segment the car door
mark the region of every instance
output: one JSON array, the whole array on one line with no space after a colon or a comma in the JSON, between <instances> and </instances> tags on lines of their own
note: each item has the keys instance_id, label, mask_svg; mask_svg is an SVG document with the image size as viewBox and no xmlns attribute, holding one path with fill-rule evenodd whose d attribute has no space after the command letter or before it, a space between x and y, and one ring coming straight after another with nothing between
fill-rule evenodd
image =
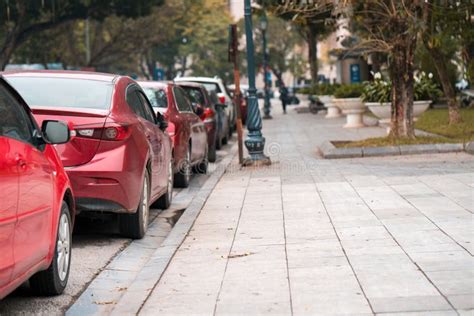
<instances>
[{"instance_id":1,"label":"car door","mask_svg":"<svg viewBox=\"0 0 474 316\"><path fill-rule=\"evenodd\" d=\"M168 167L166 159L165 154L166 149L164 148L165 140L165 136L163 131L161 130L156 122L157 120L152 106L148 99L142 91L138 90L137 92L145 112L146 118L149 122L153 122L150 126L153 130L155 139L154 141L160 146L154 148L157 161L157 169L155 170L157 174L156 185L157 183L157 192L161 192L167 188L168 174Z\"/></svg>"},{"instance_id":2,"label":"car door","mask_svg":"<svg viewBox=\"0 0 474 316\"><path fill-rule=\"evenodd\" d=\"M14 239L14 230L17 218L17 208L19 184L19 176L18 167L15 155L19 147L24 146L22 142L12 137L11 133L18 128L16 121L8 119L13 117L16 110L7 99L6 94L6 90L0 84L0 151L3 155L0 155L0 249L0 288L4 287L11 281L11 277L14 265L13 247Z\"/></svg>"},{"instance_id":3,"label":"car door","mask_svg":"<svg viewBox=\"0 0 474 316\"><path fill-rule=\"evenodd\" d=\"M175 86L173 89L179 112L186 119L187 123L190 127L191 135L191 142L192 146L191 157L191 161L195 162L203 159L205 155L207 146L207 136L204 124L198 116L193 112L191 103L187 96L185 92L182 88Z\"/></svg>"},{"instance_id":4,"label":"car door","mask_svg":"<svg viewBox=\"0 0 474 316\"><path fill-rule=\"evenodd\" d=\"M150 147L150 155L152 168L151 169L151 183L152 197L161 190L160 187L159 170L160 166L159 155L162 145L161 141L157 137L155 129L156 125L145 109L143 105L138 92L140 89L137 85L133 84L127 88L127 102L128 104L137 116L144 134Z\"/></svg>"},{"instance_id":5,"label":"car door","mask_svg":"<svg viewBox=\"0 0 474 316\"><path fill-rule=\"evenodd\" d=\"M8 134L15 140L13 150L11 154L17 165L19 176L17 219L14 231L13 250L15 265L12 272L12 279L16 278L37 264L47 256L51 244L52 218L54 196L53 179L53 167L43 153L44 145L37 146L33 134L36 128L31 116L23 106L11 93L7 93L4 102L14 111L6 120L12 122Z\"/></svg>"}]
</instances>

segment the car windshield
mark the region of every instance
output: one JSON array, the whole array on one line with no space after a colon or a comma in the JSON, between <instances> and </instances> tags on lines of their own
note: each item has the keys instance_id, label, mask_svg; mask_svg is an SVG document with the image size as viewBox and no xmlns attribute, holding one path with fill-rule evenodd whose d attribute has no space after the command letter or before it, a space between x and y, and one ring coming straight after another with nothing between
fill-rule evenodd
<instances>
[{"instance_id":1,"label":"car windshield","mask_svg":"<svg viewBox=\"0 0 474 316\"><path fill-rule=\"evenodd\" d=\"M167 108L168 106L167 97L166 92L162 89L147 88L143 88L144 91L150 102L153 107L163 108Z\"/></svg>"},{"instance_id":2,"label":"car windshield","mask_svg":"<svg viewBox=\"0 0 474 316\"><path fill-rule=\"evenodd\" d=\"M100 109L109 109L113 90L113 83L101 81L81 79L59 78L37 77L11 77L6 79L20 94L29 105L43 107L62 107Z\"/></svg>"}]
</instances>

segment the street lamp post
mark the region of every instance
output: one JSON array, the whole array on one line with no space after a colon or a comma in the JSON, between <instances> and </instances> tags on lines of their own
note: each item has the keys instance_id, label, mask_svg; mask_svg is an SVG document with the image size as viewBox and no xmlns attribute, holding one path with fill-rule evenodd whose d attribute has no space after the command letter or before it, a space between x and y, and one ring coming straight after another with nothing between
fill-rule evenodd
<instances>
[{"instance_id":1,"label":"street lamp post","mask_svg":"<svg viewBox=\"0 0 474 316\"><path fill-rule=\"evenodd\" d=\"M270 114L270 98L269 94L268 73L267 74L268 68L268 64L267 41L266 32L267 30L268 22L266 14L264 12L260 20L260 24L262 32L263 44L263 60L264 94L264 115L263 119L272 119L272 116Z\"/></svg>"},{"instance_id":2,"label":"street lamp post","mask_svg":"<svg viewBox=\"0 0 474 316\"><path fill-rule=\"evenodd\" d=\"M269 158L264 155L265 138L262 135L262 121L259 109L255 83L255 71L254 48L252 29L251 6L251 0L245 0L245 7L244 11L245 15L245 24L247 51L248 79L249 83L248 96L248 108L247 125L248 133L245 141L245 145L249 153L249 157L244 160L243 165L247 166L252 165L268 165L271 163Z\"/></svg>"}]
</instances>

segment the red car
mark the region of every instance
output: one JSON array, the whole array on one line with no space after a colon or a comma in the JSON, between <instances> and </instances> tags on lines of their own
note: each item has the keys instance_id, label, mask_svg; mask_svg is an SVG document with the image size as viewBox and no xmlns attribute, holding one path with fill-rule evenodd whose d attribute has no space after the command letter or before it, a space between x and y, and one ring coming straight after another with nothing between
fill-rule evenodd
<instances>
[{"instance_id":1,"label":"red car","mask_svg":"<svg viewBox=\"0 0 474 316\"><path fill-rule=\"evenodd\" d=\"M55 121L44 121L40 131L26 103L14 89L0 76L0 227L0 300L29 278L31 287L40 294L47 295L61 294L68 282L71 254L71 233L75 214L74 201L69 179L52 144L61 144L68 141L70 132L66 123Z\"/></svg>"},{"instance_id":2,"label":"red car","mask_svg":"<svg viewBox=\"0 0 474 316\"><path fill-rule=\"evenodd\" d=\"M73 124L76 135L68 144L57 146L57 150L69 176L75 193L77 211L87 211L114 212L120 214L120 230L123 235L132 238L142 238L147 231L150 204L159 208L167 208L171 202L173 185L171 151L171 142L166 130L167 125L162 116L156 116L146 96L137 83L128 77L108 74L65 71L13 72L5 75L10 84L15 87L32 108L33 113L39 122L49 119L67 120Z\"/></svg>"},{"instance_id":3,"label":"red car","mask_svg":"<svg viewBox=\"0 0 474 316\"><path fill-rule=\"evenodd\" d=\"M176 187L188 187L193 167L196 172L201 173L206 173L208 165L207 154L207 134L204 124L201 120L194 112L191 102L186 93L182 88L171 82L157 82L149 81L147 82L139 82L147 95L152 105L158 113L162 113L168 122L168 132L173 140L174 182Z\"/></svg>"},{"instance_id":4,"label":"red car","mask_svg":"<svg viewBox=\"0 0 474 316\"><path fill-rule=\"evenodd\" d=\"M209 162L215 162L217 157L216 153L217 115L216 110L210 99L209 95L207 91L203 85L197 83L191 82L178 82L177 84L185 90L189 97L191 101L196 114L200 117L204 124L207 132L208 150L208 158Z\"/></svg>"}]
</instances>

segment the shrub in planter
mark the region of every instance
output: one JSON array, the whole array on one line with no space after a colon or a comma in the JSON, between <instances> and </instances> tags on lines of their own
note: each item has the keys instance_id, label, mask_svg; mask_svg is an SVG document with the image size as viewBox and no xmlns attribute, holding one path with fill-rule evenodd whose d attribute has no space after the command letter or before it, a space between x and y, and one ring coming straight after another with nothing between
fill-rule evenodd
<instances>
[{"instance_id":1,"label":"shrub in planter","mask_svg":"<svg viewBox=\"0 0 474 316\"><path fill-rule=\"evenodd\" d=\"M381 122L386 123L390 122L391 116L391 95L392 85L389 80L386 81L382 79L382 75L379 73L375 73L373 81L368 81L363 83L364 89L362 96L362 98L366 105L373 114L379 118Z\"/></svg>"},{"instance_id":2,"label":"shrub in planter","mask_svg":"<svg viewBox=\"0 0 474 316\"><path fill-rule=\"evenodd\" d=\"M337 88L334 92L334 97L340 99L353 98L357 98L361 97L364 91L363 86L360 84L351 84L347 85L342 85Z\"/></svg>"}]
</instances>

